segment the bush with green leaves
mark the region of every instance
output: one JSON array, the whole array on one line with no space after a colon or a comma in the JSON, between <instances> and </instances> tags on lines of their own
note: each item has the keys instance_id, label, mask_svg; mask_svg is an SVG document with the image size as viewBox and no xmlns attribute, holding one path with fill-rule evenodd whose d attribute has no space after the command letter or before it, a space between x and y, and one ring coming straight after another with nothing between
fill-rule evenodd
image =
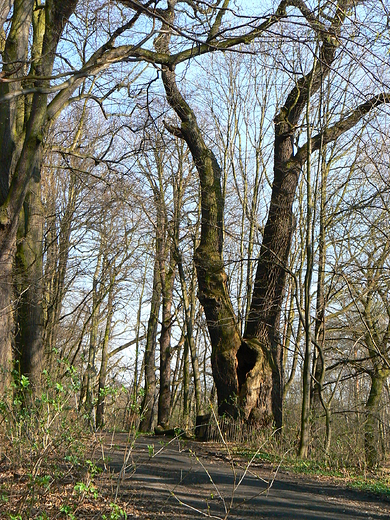
<instances>
[{"instance_id":1,"label":"bush with green leaves","mask_svg":"<svg viewBox=\"0 0 390 520\"><path fill-rule=\"evenodd\" d=\"M0 461L4 461L3 468L17 476L17 480L13 479L1 486L1 496L5 498L0 503L0 512L7 512L6 518L45 518L46 512L40 511L38 516L34 512L43 508L39 505L45 502L44 498L70 479L76 479L80 484L80 491L85 491L83 486L87 486L89 492L94 490L93 480L99 469L90 461L91 435L77 409L77 398L80 387L80 379L76 369L59 360L57 373L63 376L55 380L47 370L43 374L43 383L39 391L33 389L27 376L14 373L12 388L0 403ZM13 484L19 486L19 493L23 490L19 501L18 510L13 512L10 498L14 495L11 488Z\"/></svg>"}]
</instances>

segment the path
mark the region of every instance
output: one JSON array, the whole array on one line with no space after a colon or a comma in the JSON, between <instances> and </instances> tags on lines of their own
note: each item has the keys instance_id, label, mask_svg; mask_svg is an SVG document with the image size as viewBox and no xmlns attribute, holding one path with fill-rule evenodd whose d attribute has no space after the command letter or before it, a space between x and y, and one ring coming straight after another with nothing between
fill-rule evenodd
<instances>
[{"instance_id":1,"label":"path","mask_svg":"<svg viewBox=\"0 0 390 520\"><path fill-rule=\"evenodd\" d=\"M129 450L126 435L116 435L115 442L111 447L108 438L106 445L110 458L109 467L117 474L125 468L124 476L119 492L135 505L139 512L139 518L148 519L168 518L173 519L212 518L236 520L256 519L261 520L281 519L290 520L356 520L365 519L380 520L390 519L390 503L373 496L319 480L303 478L280 471L276 475L270 467L251 465L246 474L244 465L235 464L234 469L218 452L214 446L188 441L179 441L166 438L141 436L123 465Z\"/></svg>"}]
</instances>

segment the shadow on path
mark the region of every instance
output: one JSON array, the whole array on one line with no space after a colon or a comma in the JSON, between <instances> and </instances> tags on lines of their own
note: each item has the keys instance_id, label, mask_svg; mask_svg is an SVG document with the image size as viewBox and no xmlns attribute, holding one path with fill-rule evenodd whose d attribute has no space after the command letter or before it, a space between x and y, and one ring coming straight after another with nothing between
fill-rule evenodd
<instances>
[{"instance_id":1,"label":"shadow on path","mask_svg":"<svg viewBox=\"0 0 390 520\"><path fill-rule=\"evenodd\" d=\"M246 472L244 467L234 466L208 452L204 445L191 441L180 441L162 437L140 436L131 449L125 434L116 434L114 444L107 438L106 448L109 458L109 467L115 474L116 481L121 474L120 493L133 501L140 512L140 518L151 519L161 518L182 519L198 518L241 519L331 520L390 519L390 504L380 498L316 480L310 480L280 472L275 475L270 468L251 466Z\"/></svg>"}]
</instances>

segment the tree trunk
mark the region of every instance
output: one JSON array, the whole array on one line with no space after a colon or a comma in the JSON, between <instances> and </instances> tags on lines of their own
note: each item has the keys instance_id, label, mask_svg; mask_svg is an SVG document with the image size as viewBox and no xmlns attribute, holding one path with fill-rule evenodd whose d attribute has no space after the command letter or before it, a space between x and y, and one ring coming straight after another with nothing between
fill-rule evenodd
<instances>
[{"instance_id":1,"label":"tree trunk","mask_svg":"<svg viewBox=\"0 0 390 520\"><path fill-rule=\"evenodd\" d=\"M55 201L55 193L49 200L46 209L46 219L47 225L45 249L46 253L45 274L44 311L44 342L45 354L48 366L51 367L53 351L57 343L58 325L61 313L63 300L66 293L65 281L66 277L70 247L70 239L73 220L77 202L80 192L75 174L71 174L67 192L67 203L61 219L57 222L56 206Z\"/></svg>"},{"instance_id":2,"label":"tree trunk","mask_svg":"<svg viewBox=\"0 0 390 520\"><path fill-rule=\"evenodd\" d=\"M370 468L377 466L381 459L380 446L379 412L379 410L381 397L386 381L390 374L390 370L382 369L375 370L370 373L371 381L371 385L369 397L366 404L366 412L364 437L365 447L365 455L367 466Z\"/></svg>"},{"instance_id":3,"label":"tree trunk","mask_svg":"<svg viewBox=\"0 0 390 520\"><path fill-rule=\"evenodd\" d=\"M187 430L189 426L190 410L190 391L189 386L190 374L189 351L189 342L187 336L184 341L183 358L184 358L183 369L183 382L182 386L183 396L183 425L185 430Z\"/></svg>"},{"instance_id":4,"label":"tree trunk","mask_svg":"<svg viewBox=\"0 0 390 520\"><path fill-rule=\"evenodd\" d=\"M99 281L99 276L102 276L102 258L104 254L105 244L105 240L102 234L101 238L100 247L93 279L91 319L87 366L83 376L81 389L80 392L80 408L84 407L89 416L92 412L93 395L92 394L93 380L95 373L95 360L98 344L98 333L101 303L102 299L102 294L101 287L98 289ZM100 287L102 283L102 280L100 280Z\"/></svg>"},{"instance_id":5,"label":"tree trunk","mask_svg":"<svg viewBox=\"0 0 390 520\"><path fill-rule=\"evenodd\" d=\"M236 417L240 415L258 425L274 422L277 429L282 426L283 368L283 350L279 336L279 324L284 295L294 218L292 209L300 172L307 158L307 145L301 146L294 155L294 141L304 108L325 79L336 56L341 29L347 13L349 2L343 1L336 4L334 15L328 26L316 32L319 42L319 56L309 73L298 78L275 119L274 164L274 176L269 211L258 261L250 310L243 339L229 297L223 259L223 221L224 203L221 185L221 169L213 152L207 147L194 113L177 87L174 62L162 65L162 78L168 102L180 119L180 127L165 124L172 134L185 140L190 150L199 175L201 188L201 239L195 254L198 282L198 297L204 309L212 346L212 369L218 396L219 413ZM377 96L355 110L352 115L332 127L325 136L328 143L356 124L363 114L388 98ZM155 41L156 50L169 54L169 45L174 19L174 3L169 3L162 15L164 19L159 37ZM315 136L311 150L318 150L323 139ZM317 23L314 13L310 13L311 23L315 27ZM279 15L284 16L284 6L280 6ZM276 15L270 23L279 19Z\"/></svg>"},{"instance_id":6,"label":"tree trunk","mask_svg":"<svg viewBox=\"0 0 390 520\"><path fill-rule=\"evenodd\" d=\"M294 155L294 142L296 131L304 109L309 105L310 97L316 93L326 77L335 58L338 45L337 39L346 15L344 10L337 6L335 15L327 32L320 36L319 58L315 60L311 71L297 80L294 88L289 92L284 105L280 110L275 119L274 162L274 176L269 211L258 262L251 307L246 328L246 336L256 342L257 349L262 351L249 374L262 372L263 357L268 358L269 369L265 373L264 381L272 388L272 398L267 408L277 427L282 427L283 369L283 352L279 336L279 323L284 294L292 234L295 224L293 205L300 172L313 148L311 141L304 145ZM317 150L322 139L315 142ZM261 395L258 404L263 404Z\"/></svg>"},{"instance_id":7,"label":"tree trunk","mask_svg":"<svg viewBox=\"0 0 390 520\"><path fill-rule=\"evenodd\" d=\"M183 138L189 147L199 174L201 187L201 236L200 243L195 253L195 262L198 280L198 298L204 309L212 345L212 368L218 396L218 408L221 415L226 413L236 418L239 414L239 405L237 401L239 393L239 384L237 374L237 360L236 355L241 345L241 337L227 290L226 279L222 256L223 228L222 224L224 203L221 188L221 171L213 152L206 146L197 123L195 115L182 96L176 84L175 71L163 66L163 79L168 101L182 121L181 128L168 128L172 133Z\"/></svg>"},{"instance_id":8,"label":"tree trunk","mask_svg":"<svg viewBox=\"0 0 390 520\"><path fill-rule=\"evenodd\" d=\"M186 330L186 341L190 349L193 373L195 393L196 415L202 415L203 413L201 388L199 364L193 333L193 327L195 307L195 301L190 302L182 261L182 256L180 251L177 246L175 255L176 255L179 274L181 285L184 310L185 314ZM191 287L191 298L195 299L195 287Z\"/></svg>"},{"instance_id":9,"label":"tree trunk","mask_svg":"<svg viewBox=\"0 0 390 520\"><path fill-rule=\"evenodd\" d=\"M16 249L16 236L13 244L9 244L5 249L5 251L0 253L0 349L0 396L3 397L10 391L11 385L11 374L13 366L13 354L12 350L14 326L14 303L13 284L9 282L12 280L13 272L13 267L14 253ZM0 225L0 242L2 238L3 232ZM10 398L9 394L7 397Z\"/></svg>"},{"instance_id":10,"label":"tree trunk","mask_svg":"<svg viewBox=\"0 0 390 520\"><path fill-rule=\"evenodd\" d=\"M13 281L12 265L16 251L16 235L20 215L34 172L40 170L42 141L47 128L47 94L38 91L29 97L13 96L14 92L19 90L30 81L29 85L41 88L48 87L54 61L56 49L65 24L75 8L77 1L61 2L47 2L43 5L36 3L45 9L34 9L35 0L15 0L13 4L12 23L4 45L2 73L11 81L0 82L0 97L9 96L9 100L0 104L0 147L2 151L2 159L0 163L0 261L2 276L0 287L1 319L0 346L0 358L6 367L12 357L12 338L14 331L11 311L13 297L12 293ZM31 54L32 60L30 72L38 79L26 80L27 66ZM4 393L7 378L3 379L0 393ZM37 359L34 353L29 359Z\"/></svg>"},{"instance_id":11,"label":"tree trunk","mask_svg":"<svg viewBox=\"0 0 390 520\"><path fill-rule=\"evenodd\" d=\"M11 98L10 102L0 104L0 146L1 150L0 173L0 308L0 358L1 364L0 395L9 390L13 356L12 349L14 341L14 293L13 274L14 256L16 252L16 232L18 225L19 215L27 189L28 179L21 188L19 200L9 200L10 187L23 146L25 109L23 98ZM22 77L25 71L20 65L27 62L28 48L28 40L32 15L33 0L17 1L14 2L11 28L3 49L3 73L15 81L0 83L0 96L10 95L21 88L21 82L15 80ZM3 5L1 11L2 22L6 17L10 6Z\"/></svg>"},{"instance_id":12,"label":"tree trunk","mask_svg":"<svg viewBox=\"0 0 390 520\"><path fill-rule=\"evenodd\" d=\"M17 292L17 312L16 349L20 373L28 376L34 393L38 393L41 383L44 356L43 341L43 320L42 299L43 295L42 280L43 276L42 261L43 226L43 211L40 192L40 178L34 176L30 182L30 188L25 200L19 226L18 243L16 257L16 271L15 276Z\"/></svg>"},{"instance_id":13,"label":"tree trunk","mask_svg":"<svg viewBox=\"0 0 390 520\"><path fill-rule=\"evenodd\" d=\"M141 432L147 432L152 430L154 421L153 411L156 391L156 374L155 361L156 343L158 320L161 298L161 283L159 271L159 264L157 256L154 265L153 285L151 305L147 331L147 336L144 357L145 380L143 401L141 406L142 416L139 428Z\"/></svg>"},{"instance_id":14,"label":"tree trunk","mask_svg":"<svg viewBox=\"0 0 390 520\"><path fill-rule=\"evenodd\" d=\"M97 402L96 409L96 427L101 429L104 425L104 415L106 394L105 389L109 356L108 352L108 348L111 331L114 308L113 304L115 280L115 269L113 269L110 278L110 287L108 295L108 299L106 313L107 313L105 330L102 345L101 362L99 374Z\"/></svg>"},{"instance_id":15,"label":"tree trunk","mask_svg":"<svg viewBox=\"0 0 390 520\"><path fill-rule=\"evenodd\" d=\"M169 263L167 271L165 266L160 261L160 270L162 293L162 323L160 337L160 386L158 406L158 425L165 429L169 427L171 396L171 361L172 357L171 344L172 315L171 311L172 305L175 274L175 262L173 252L171 250ZM166 237L168 244L170 239Z\"/></svg>"},{"instance_id":16,"label":"tree trunk","mask_svg":"<svg viewBox=\"0 0 390 520\"><path fill-rule=\"evenodd\" d=\"M326 150L321 150L321 174L320 197L319 231L318 242L318 269L316 311L315 332L315 349L313 355L313 367L314 381L312 385L311 398L311 406L314 418L317 422L321 409L324 409L326 419L326 432L324 444L325 452L328 453L330 447L331 437L331 414L330 405L325 403L323 393L323 383L325 379L326 368L324 355L325 347L325 336L326 324L325 315L326 307L325 284L326 254L326 212L327 190L327 178L329 167L326 162Z\"/></svg>"}]
</instances>

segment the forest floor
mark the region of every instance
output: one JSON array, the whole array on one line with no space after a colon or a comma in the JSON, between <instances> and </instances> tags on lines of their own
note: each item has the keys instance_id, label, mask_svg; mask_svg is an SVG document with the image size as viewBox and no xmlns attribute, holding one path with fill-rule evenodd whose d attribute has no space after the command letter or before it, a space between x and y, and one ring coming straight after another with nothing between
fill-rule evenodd
<instances>
[{"instance_id":1,"label":"forest floor","mask_svg":"<svg viewBox=\"0 0 390 520\"><path fill-rule=\"evenodd\" d=\"M248 519L325 520L390 519L390 501L383 497L347 488L344 481L329 477L319 476L306 477L280 469L269 463L248 462L241 457L234 455L232 460L225 446L217 443L203 443L158 436L141 436L131 445L126 434L116 434L112 437L106 436L103 444L107 470L112 473L110 480L122 503L132 504L136 508L127 517L154 520L164 518L176 519L209 518L240 520Z\"/></svg>"}]
</instances>

